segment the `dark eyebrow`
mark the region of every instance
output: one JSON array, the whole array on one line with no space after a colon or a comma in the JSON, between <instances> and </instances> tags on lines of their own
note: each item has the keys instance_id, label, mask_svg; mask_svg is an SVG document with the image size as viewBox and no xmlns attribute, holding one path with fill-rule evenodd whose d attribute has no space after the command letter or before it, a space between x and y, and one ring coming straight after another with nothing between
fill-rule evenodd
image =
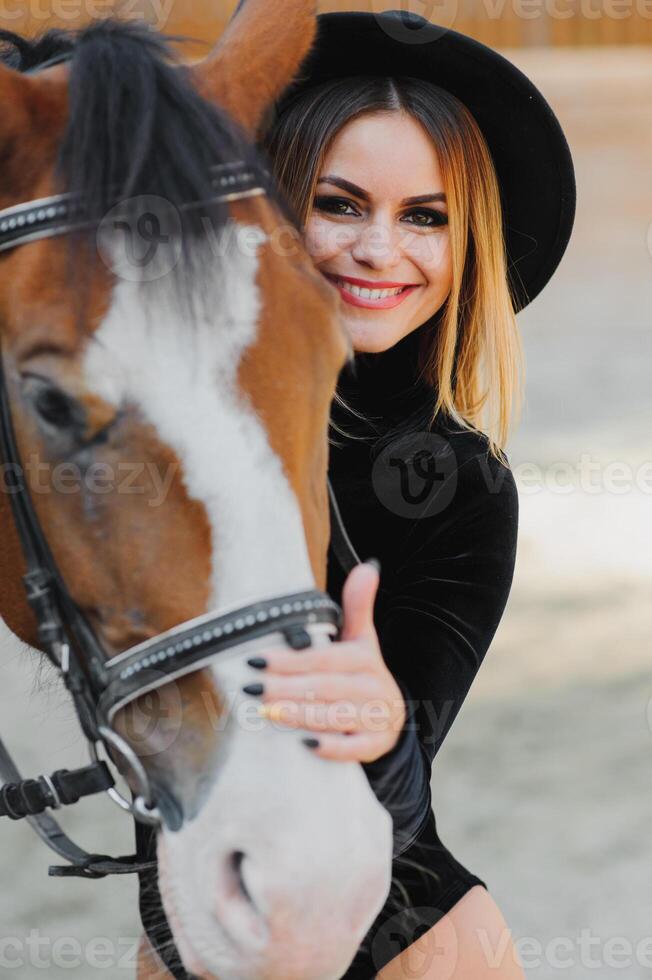
<instances>
[{"instance_id":1,"label":"dark eyebrow","mask_svg":"<svg viewBox=\"0 0 652 980\"><path fill-rule=\"evenodd\" d=\"M370 202L370 195L363 189L357 185L343 178L333 175L325 175L319 179L318 183L327 183L343 189L365 201ZM429 203L434 202L446 202L446 195L442 192L435 193L406 198L401 201L401 205L412 205Z\"/></svg>"}]
</instances>

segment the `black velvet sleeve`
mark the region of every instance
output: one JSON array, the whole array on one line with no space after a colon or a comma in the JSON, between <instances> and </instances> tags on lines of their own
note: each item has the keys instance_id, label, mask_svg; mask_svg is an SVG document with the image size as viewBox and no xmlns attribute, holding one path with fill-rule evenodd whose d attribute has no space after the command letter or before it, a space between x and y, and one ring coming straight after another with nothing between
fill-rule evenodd
<instances>
[{"instance_id":1,"label":"black velvet sleeve","mask_svg":"<svg viewBox=\"0 0 652 980\"><path fill-rule=\"evenodd\" d=\"M430 780L432 763L462 705L502 617L512 583L516 555L518 518L518 494L512 471L487 453L467 459L456 473L456 487L447 506L440 511L406 523L405 533L393 567L382 569L381 581L387 598L377 628L383 656L403 692L407 708L407 721L395 746L387 754L363 766L372 787L394 818L395 857L410 846L429 817L431 805Z\"/></svg>"}]
</instances>

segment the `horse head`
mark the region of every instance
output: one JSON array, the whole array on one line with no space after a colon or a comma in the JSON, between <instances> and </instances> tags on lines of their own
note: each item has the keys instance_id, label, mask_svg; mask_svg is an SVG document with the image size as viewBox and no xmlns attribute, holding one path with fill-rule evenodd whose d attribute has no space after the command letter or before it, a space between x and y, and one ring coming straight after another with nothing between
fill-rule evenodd
<instances>
[{"instance_id":1,"label":"horse head","mask_svg":"<svg viewBox=\"0 0 652 980\"><path fill-rule=\"evenodd\" d=\"M91 636L104 661L95 672L116 678L103 718L109 748L125 744L136 755L159 810L158 852L163 903L186 968L206 978L340 977L388 895L391 859L391 819L375 798L360 765L317 759L301 744L300 733L257 717L254 700L240 691L256 674L245 661L270 640L268 631L216 654L214 626L244 607L270 612L274 597L324 590L329 530L327 479L329 410L339 372L352 353L338 318L337 293L314 268L286 205L273 189L253 146L257 126L272 102L291 81L313 40L315 20L310 0L248 0L207 59L191 67L174 63L162 38L137 25L102 20L76 35L66 61L30 74L0 67L2 183L0 187L0 335L7 402L28 495L71 614L84 628L74 653L93 686L83 640ZM20 582L26 565L5 492L0 495L2 615L16 635L36 648L43 642ZM205 644L208 652L188 670L174 652L170 674L161 671L168 650ZM157 681L130 688L137 665L148 667ZM313 642L329 642L328 629L311 628ZM136 794L133 769L114 752Z\"/></svg>"}]
</instances>

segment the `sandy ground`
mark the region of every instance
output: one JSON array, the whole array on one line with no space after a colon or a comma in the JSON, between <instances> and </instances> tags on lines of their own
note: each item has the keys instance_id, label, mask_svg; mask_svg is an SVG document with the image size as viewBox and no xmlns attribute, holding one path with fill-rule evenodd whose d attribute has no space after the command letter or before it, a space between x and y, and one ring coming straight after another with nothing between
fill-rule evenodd
<instances>
[{"instance_id":1,"label":"sandy ground","mask_svg":"<svg viewBox=\"0 0 652 980\"><path fill-rule=\"evenodd\" d=\"M432 772L435 809L442 838L461 861L484 878L501 906L532 980L644 978L652 975L652 778L652 671L649 660L652 619L651 451L652 263L648 237L652 214L649 179L652 168L652 60L648 51L516 54L514 58L539 82L562 119L576 160L579 190L577 232L555 281L520 318L528 359L527 403L521 427L507 449L519 483L521 519L517 570L506 613L485 663ZM4 824L0 831L0 975L30 980L45 974L53 980L133 977L133 947L138 936L135 883L126 879L86 882L46 878L49 854L24 826ZM3 637L0 649L0 724L27 773L86 761L75 723L57 687L34 692L34 664ZM90 849L125 853L131 846L130 824L111 803L92 799L66 815L65 824Z\"/></svg>"}]
</instances>

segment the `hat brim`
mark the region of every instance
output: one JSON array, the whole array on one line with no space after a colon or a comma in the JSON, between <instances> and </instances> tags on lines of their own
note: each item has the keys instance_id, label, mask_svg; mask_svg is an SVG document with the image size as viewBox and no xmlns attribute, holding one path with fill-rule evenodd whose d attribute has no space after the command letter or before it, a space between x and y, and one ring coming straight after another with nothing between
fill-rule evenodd
<instances>
[{"instance_id":1,"label":"hat brim","mask_svg":"<svg viewBox=\"0 0 652 980\"><path fill-rule=\"evenodd\" d=\"M379 13L338 12L319 14L317 39L296 80L284 94L277 107L296 92L328 78L367 74L424 78L453 94L469 109L481 129L492 156L499 183L503 210L510 286L516 310L522 309L538 295L555 271L565 251L573 227L576 198L575 178L571 153L558 120L541 93L523 73L497 52L463 34L435 25L416 14L396 10Z\"/></svg>"}]
</instances>

